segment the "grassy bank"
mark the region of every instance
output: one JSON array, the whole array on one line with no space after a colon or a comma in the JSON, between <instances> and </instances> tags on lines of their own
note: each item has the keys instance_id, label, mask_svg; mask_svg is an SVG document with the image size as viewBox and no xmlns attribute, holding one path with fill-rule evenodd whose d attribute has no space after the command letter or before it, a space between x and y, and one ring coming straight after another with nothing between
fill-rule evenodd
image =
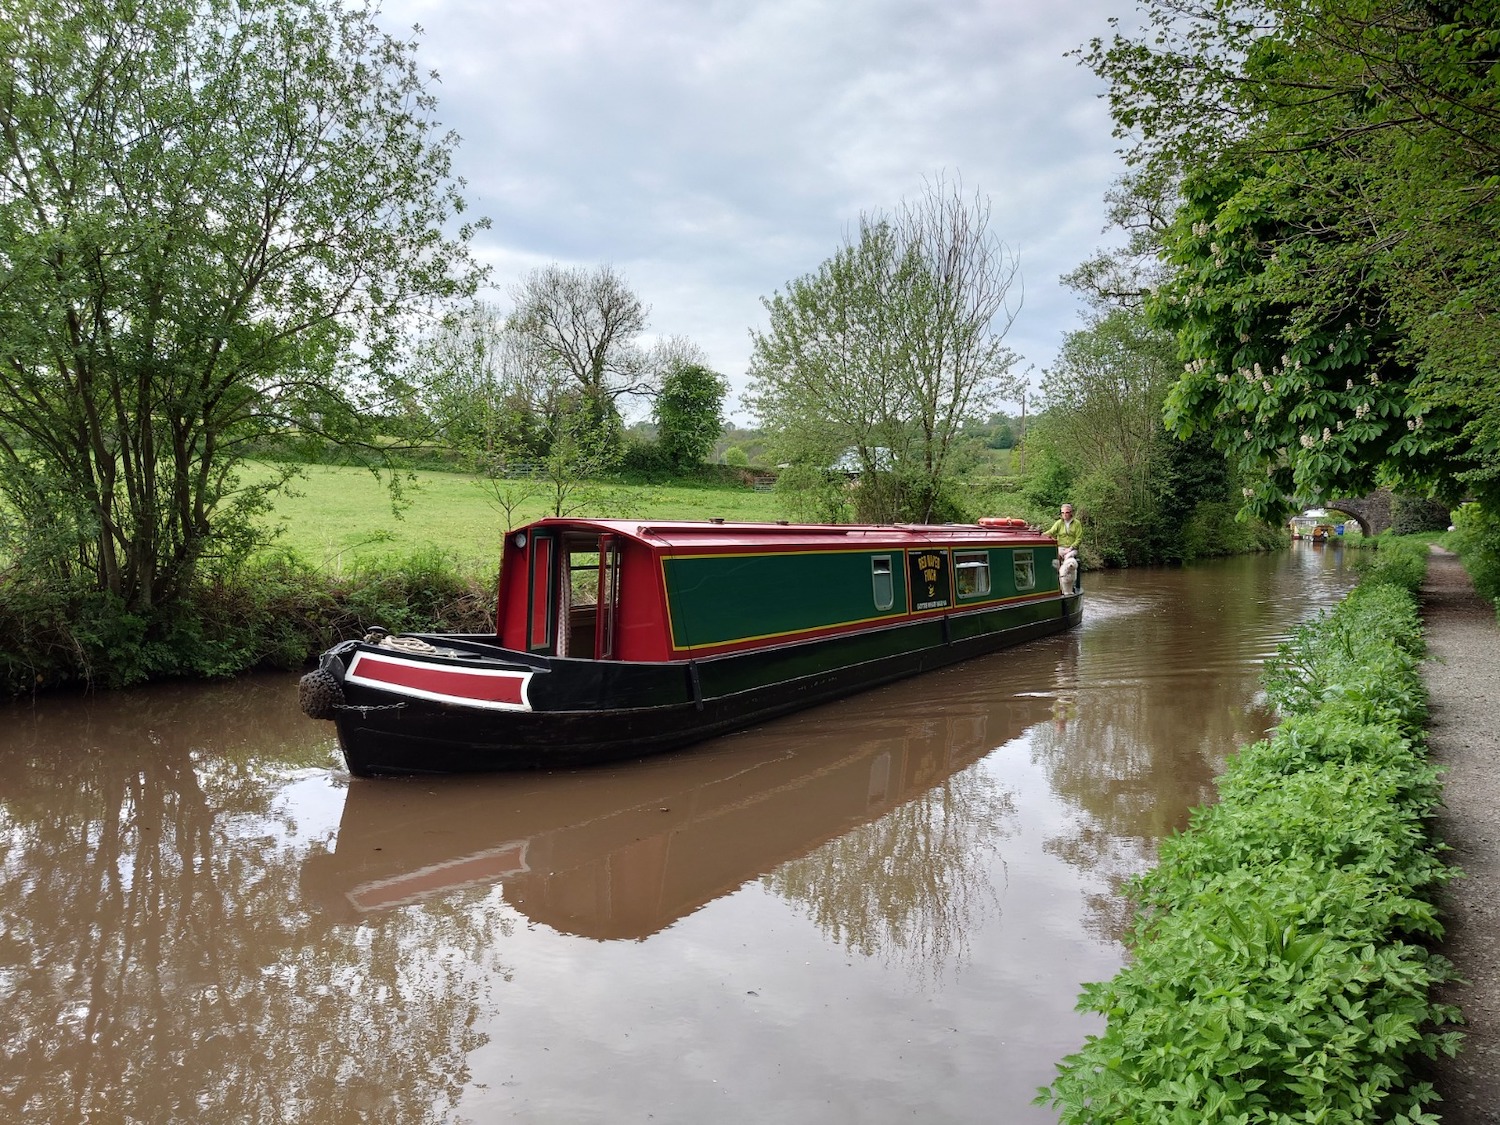
<instances>
[{"instance_id":1,"label":"grassy bank","mask_svg":"<svg viewBox=\"0 0 1500 1125\"><path fill-rule=\"evenodd\" d=\"M297 669L338 640L358 635L375 623L397 631L491 631L500 539L508 525L505 511L488 490L466 475L422 470L403 478L401 508L394 514L388 486L360 468L311 465L269 516L266 527L280 530L273 544L241 565L209 568L186 604L149 615L130 613L107 593L11 579L0 602L0 695L18 695L74 682L109 688L168 678L219 678L255 669ZM627 518L773 520L779 517L775 495L738 484L707 482L658 485L588 485L583 512ZM510 512L511 526L547 514L545 499L531 482L521 482L509 498L523 501Z\"/></svg>"},{"instance_id":2,"label":"grassy bank","mask_svg":"<svg viewBox=\"0 0 1500 1125\"><path fill-rule=\"evenodd\" d=\"M1421 1076L1422 1060L1456 1050L1455 1012L1429 999L1435 985L1451 978L1451 966L1427 948L1443 932L1433 904L1436 891L1452 874L1430 832L1441 789L1422 742L1426 700L1418 666L1423 643L1414 595L1425 571L1425 544L1386 541L1368 560L1360 585L1335 610L1302 627L1267 668L1266 689L1284 720L1270 738L1240 751L1220 780L1218 803L1195 811L1189 830L1162 843L1158 866L1131 885L1138 912L1130 940L1132 960L1112 981L1087 986L1079 1005L1106 1018L1106 1030L1060 1064L1058 1077L1037 1100L1054 1104L1063 1123L1326 1122L1436 1122L1424 1108L1437 1099Z\"/></svg>"}]
</instances>

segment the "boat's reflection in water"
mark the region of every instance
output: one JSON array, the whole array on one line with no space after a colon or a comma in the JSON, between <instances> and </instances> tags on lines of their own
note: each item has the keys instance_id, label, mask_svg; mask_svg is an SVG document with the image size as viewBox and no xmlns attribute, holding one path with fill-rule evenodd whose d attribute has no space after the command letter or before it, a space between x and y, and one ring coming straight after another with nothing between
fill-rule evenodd
<instances>
[{"instance_id":1,"label":"boat's reflection in water","mask_svg":"<svg viewBox=\"0 0 1500 1125\"><path fill-rule=\"evenodd\" d=\"M562 932L600 939L642 939L736 888L928 794L1053 711L1046 692L1028 698L996 687L991 661L1017 662L1014 654L1003 654L881 690L877 718L867 718L870 697L856 697L669 756L567 773L517 774L413 780L354 780L348 790L333 852L309 857L303 884L335 919L353 923L395 908L477 887L501 885L506 902L526 917ZM935 688L946 693L941 714L929 706ZM929 850L922 862L943 862Z\"/></svg>"}]
</instances>

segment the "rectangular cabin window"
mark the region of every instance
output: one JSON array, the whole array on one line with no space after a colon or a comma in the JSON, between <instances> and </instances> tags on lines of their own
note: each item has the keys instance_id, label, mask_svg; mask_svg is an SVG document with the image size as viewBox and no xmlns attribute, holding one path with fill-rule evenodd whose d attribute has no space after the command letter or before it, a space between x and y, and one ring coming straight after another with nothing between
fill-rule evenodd
<instances>
[{"instance_id":1,"label":"rectangular cabin window","mask_svg":"<svg viewBox=\"0 0 1500 1125\"><path fill-rule=\"evenodd\" d=\"M974 598L989 594L991 589L989 553L987 551L967 552L960 551L955 553L956 589L959 598Z\"/></svg>"},{"instance_id":2,"label":"rectangular cabin window","mask_svg":"<svg viewBox=\"0 0 1500 1125\"><path fill-rule=\"evenodd\" d=\"M1034 554L1032 550L1018 550L1014 551L1014 566L1015 586L1018 593L1034 589L1036 584L1034 560Z\"/></svg>"},{"instance_id":3,"label":"rectangular cabin window","mask_svg":"<svg viewBox=\"0 0 1500 1125\"><path fill-rule=\"evenodd\" d=\"M894 588L891 556L874 556L871 561L874 602L876 610L885 611L891 609L894 603Z\"/></svg>"},{"instance_id":4,"label":"rectangular cabin window","mask_svg":"<svg viewBox=\"0 0 1500 1125\"><path fill-rule=\"evenodd\" d=\"M528 623L528 649L534 652L545 652L550 650L552 642L551 623L553 619L552 608L552 538L544 536L535 536L532 541Z\"/></svg>"}]
</instances>

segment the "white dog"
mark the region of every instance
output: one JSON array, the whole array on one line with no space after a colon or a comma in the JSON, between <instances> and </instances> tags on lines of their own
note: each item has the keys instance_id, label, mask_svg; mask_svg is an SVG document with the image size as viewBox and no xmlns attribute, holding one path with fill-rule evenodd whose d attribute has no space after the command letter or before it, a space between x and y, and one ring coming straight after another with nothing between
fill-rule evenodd
<instances>
[{"instance_id":1,"label":"white dog","mask_svg":"<svg viewBox=\"0 0 1500 1125\"><path fill-rule=\"evenodd\" d=\"M1075 594L1078 571L1078 561L1076 548L1061 548L1060 553L1059 578L1062 595L1070 595Z\"/></svg>"}]
</instances>

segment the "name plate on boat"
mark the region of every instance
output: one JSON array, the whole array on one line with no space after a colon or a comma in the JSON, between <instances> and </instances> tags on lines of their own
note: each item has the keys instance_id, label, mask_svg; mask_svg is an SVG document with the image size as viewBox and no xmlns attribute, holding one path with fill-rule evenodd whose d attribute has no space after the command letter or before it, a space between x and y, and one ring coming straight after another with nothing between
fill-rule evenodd
<instances>
[{"instance_id":1,"label":"name plate on boat","mask_svg":"<svg viewBox=\"0 0 1500 1125\"><path fill-rule=\"evenodd\" d=\"M945 608L951 604L951 583L948 550L922 549L907 552L910 586L913 611L918 611Z\"/></svg>"}]
</instances>

